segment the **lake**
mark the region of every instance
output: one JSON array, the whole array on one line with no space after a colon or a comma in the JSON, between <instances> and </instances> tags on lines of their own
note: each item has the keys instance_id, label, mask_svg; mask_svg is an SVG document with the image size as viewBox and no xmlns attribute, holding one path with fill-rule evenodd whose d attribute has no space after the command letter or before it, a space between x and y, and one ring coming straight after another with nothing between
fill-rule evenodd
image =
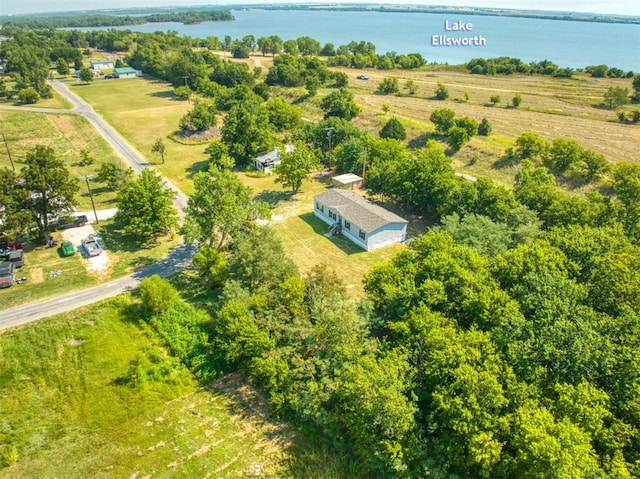
<instances>
[{"instance_id":1,"label":"lake","mask_svg":"<svg viewBox=\"0 0 640 479\"><path fill-rule=\"evenodd\" d=\"M640 25L550 20L524 18L470 15L381 12L278 10L233 10L235 21L184 25L176 23L161 23L124 27L139 32L175 30L180 34L198 38L216 36L222 39L227 35L235 39L251 34L257 38L276 34L284 40L310 36L322 44L330 42L337 46L360 40L373 42L377 52L420 53L430 62L460 64L477 57L488 58L502 56L516 57L525 62L549 60L562 67L582 68L591 65L605 64L625 70L640 71ZM452 42L470 43L464 46L440 46Z\"/></svg>"}]
</instances>

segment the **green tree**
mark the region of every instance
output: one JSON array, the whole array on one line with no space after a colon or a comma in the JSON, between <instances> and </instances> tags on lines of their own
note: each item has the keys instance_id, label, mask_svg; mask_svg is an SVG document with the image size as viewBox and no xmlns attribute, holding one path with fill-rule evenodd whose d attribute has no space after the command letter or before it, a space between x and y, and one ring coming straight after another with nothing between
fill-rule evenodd
<instances>
[{"instance_id":1,"label":"green tree","mask_svg":"<svg viewBox=\"0 0 640 479\"><path fill-rule=\"evenodd\" d=\"M490 123L488 119L484 118L483 118L480 123L478 127L478 135L483 136L488 136L491 134L492 128Z\"/></svg>"},{"instance_id":2,"label":"green tree","mask_svg":"<svg viewBox=\"0 0 640 479\"><path fill-rule=\"evenodd\" d=\"M44 240L48 240L49 224L50 219L70 212L76 204L75 195L78 189L78 180L72 177L62 160L58 158L52 148L38 145L26 154L26 165L22 170L21 175L24 180L24 187L33 194L29 208L35 219L39 230Z\"/></svg>"},{"instance_id":3,"label":"green tree","mask_svg":"<svg viewBox=\"0 0 640 479\"><path fill-rule=\"evenodd\" d=\"M387 138L401 140L405 140L407 136L405 128L402 124L396 117L391 117L387 122L382 128L379 133L380 138Z\"/></svg>"},{"instance_id":4,"label":"green tree","mask_svg":"<svg viewBox=\"0 0 640 479\"><path fill-rule=\"evenodd\" d=\"M577 165L578 169L587 181L592 181L596 180L605 174L610 168L610 164L604 156L588 150L584 150L580 156L579 161Z\"/></svg>"},{"instance_id":5,"label":"green tree","mask_svg":"<svg viewBox=\"0 0 640 479\"><path fill-rule=\"evenodd\" d=\"M133 175L133 170L130 168L125 169L119 164L117 165L113 163L102 163L97 172L98 181L107 183L108 187L113 191L118 191Z\"/></svg>"},{"instance_id":6,"label":"green tree","mask_svg":"<svg viewBox=\"0 0 640 479\"><path fill-rule=\"evenodd\" d=\"M614 109L618 107L629 103L629 92L627 88L619 87L610 87L604 95L604 102L610 109Z\"/></svg>"},{"instance_id":7,"label":"green tree","mask_svg":"<svg viewBox=\"0 0 640 479\"><path fill-rule=\"evenodd\" d=\"M491 102L494 106L501 101L501 96L499 95L491 95L490 100Z\"/></svg>"},{"instance_id":8,"label":"green tree","mask_svg":"<svg viewBox=\"0 0 640 479\"><path fill-rule=\"evenodd\" d=\"M125 232L146 240L157 235L166 233L172 228L177 226L177 213L173 205L173 200L176 194L172 189L166 188L162 177L149 168L145 168L137 179L130 179L122 186L117 195L116 202L118 209L114 219L118 223L122 225Z\"/></svg>"},{"instance_id":9,"label":"green tree","mask_svg":"<svg viewBox=\"0 0 640 479\"><path fill-rule=\"evenodd\" d=\"M235 161L229 154L228 147L219 139L215 139L209 143L207 150L209 154L209 166L214 166L220 169L227 169L232 170L235 166Z\"/></svg>"},{"instance_id":10,"label":"green tree","mask_svg":"<svg viewBox=\"0 0 640 479\"><path fill-rule=\"evenodd\" d=\"M163 138L158 137L152 146L151 148L151 152L160 154L162 164L165 160L165 155L166 147L162 139Z\"/></svg>"},{"instance_id":11,"label":"green tree","mask_svg":"<svg viewBox=\"0 0 640 479\"><path fill-rule=\"evenodd\" d=\"M408 79L405 83L405 87L408 91L410 95L415 95L418 91L417 85L416 84L414 80L410 79Z\"/></svg>"},{"instance_id":12,"label":"green tree","mask_svg":"<svg viewBox=\"0 0 640 479\"><path fill-rule=\"evenodd\" d=\"M515 145L514 156L519 159L522 160L526 159L535 160L541 157L546 151L546 142L537 134L529 132L525 132L516 139Z\"/></svg>"},{"instance_id":13,"label":"green tree","mask_svg":"<svg viewBox=\"0 0 640 479\"><path fill-rule=\"evenodd\" d=\"M459 151L465 143L469 140L469 136L466 129L458 126L455 126L450 128L447 132L447 143L453 151Z\"/></svg>"},{"instance_id":14,"label":"green tree","mask_svg":"<svg viewBox=\"0 0 640 479\"><path fill-rule=\"evenodd\" d=\"M316 75L309 75L305 80L305 87L308 93L308 95L312 97L316 95L321 84L319 77Z\"/></svg>"},{"instance_id":15,"label":"green tree","mask_svg":"<svg viewBox=\"0 0 640 479\"><path fill-rule=\"evenodd\" d=\"M320 165L312 151L302 144L297 144L295 150L287 152L283 149L280 150L281 162L275 169L276 177L275 182L283 184L283 187L291 187L293 192L296 193L302 185L303 181L310 178L310 173Z\"/></svg>"},{"instance_id":16,"label":"green tree","mask_svg":"<svg viewBox=\"0 0 640 479\"><path fill-rule=\"evenodd\" d=\"M200 100L196 100L191 110L182 117L179 122L179 126L182 130L193 131L204 131L216 125L216 111L212 102Z\"/></svg>"},{"instance_id":17,"label":"green tree","mask_svg":"<svg viewBox=\"0 0 640 479\"><path fill-rule=\"evenodd\" d=\"M455 113L453 110L445 108L446 109L441 109L435 110L431 113L430 117L430 121L434 123L436 131L441 134L446 134L449 129L454 126L455 122Z\"/></svg>"},{"instance_id":18,"label":"green tree","mask_svg":"<svg viewBox=\"0 0 640 479\"><path fill-rule=\"evenodd\" d=\"M197 254L193 258L193 263L202 278L207 281L212 288L218 288L223 287L229 275L228 270L227 258L225 253L205 244L200 246Z\"/></svg>"},{"instance_id":19,"label":"green tree","mask_svg":"<svg viewBox=\"0 0 640 479\"><path fill-rule=\"evenodd\" d=\"M31 199L29 190L25 188L24 183L15 172L6 168L0 168L0 204L3 206L0 209L0 221L2 225L3 232L10 236L20 236L28 232L33 221L33 216L28 207Z\"/></svg>"},{"instance_id":20,"label":"green tree","mask_svg":"<svg viewBox=\"0 0 640 479\"><path fill-rule=\"evenodd\" d=\"M68 61L61 57L57 59L56 64L56 71L61 75L68 75L70 72Z\"/></svg>"},{"instance_id":21,"label":"green tree","mask_svg":"<svg viewBox=\"0 0 640 479\"><path fill-rule=\"evenodd\" d=\"M93 81L94 79L94 75L92 70L87 67L84 67L80 69L79 74L79 78L84 82L88 83Z\"/></svg>"},{"instance_id":22,"label":"green tree","mask_svg":"<svg viewBox=\"0 0 640 479\"><path fill-rule=\"evenodd\" d=\"M395 94L399 93L399 88L398 79L395 77L385 77L379 84L376 90L376 94L377 93L385 95L390 94Z\"/></svg>"},{"instance_id":23,"label":"green tree","mask_svg":"<svg viewBox=\"0 0 640 479\"><path fill-rule=\"evenodd\" d=\"M254 200L252 189L244 185L232 171L211 166L208 171L197 173L194 177L194 193L190 196L186 212L185 222L182 230L188 243L198 242L221 249L227 242L236 240L249 232L256 227L255 220L269 216L267 206Z\"/></svg>"},{"instance_id":24,"label":"green tree","mask_svg":"<svg viewBox=\"0 0 640 479\"><path fill-rule=\"evenodd\" d=\"M334 72L332 76L332 77L334 81L333 86L336 88L346 88L348 85L348 77L346 73L340 72Z\"/></svg>"},{"instance_id":25,"label":"green tree","mask_svg":"<svg viewBox=\"0 0 640 479\"><path fill-rule=\"evenodd\" d=\"M81 159L80 163L79 161L80 166L89 166L94 164L95 163L95 159L87 148L82 148L80 151Z\"/></svg>"},{"instance_id":26,"label":"green tree","mask_svg":"<svg viewBox=\"0 0 640 479\"><path fill-rule=\"evenodd\" d=\"M478 130L479 126L477 122L473 119L469 117L465 117L461 118L455 118L455 126L465 129L467 133L468 139L478 134Z\"/></svg>"},{"instance_id":27,"label":"green tree","mask_svg":"<svg viewBox=\"0 0 640 479\"><path fill-rule=\"evenodd\" d=\"M270 227L260 227L236 241L228 261L229 271L231 279L238 281L252 294L272 294L284 280L290 277L298 277L297 266L286 254L280 241Z\"/></svg>"},{"instance_id":28,"label":"green tree","mask_svg":"<svg viewBox=\"0 0 640 479\"><path fill-rule=\"evenodd\" d=\"M512 99L512 104L514 108L518 108L521 105L522 101L522 97L518 92Z\"/></svg>"},{"instance_id":29,"label":"green tree","mask_svg":"<svg viewBox=\"0 0 640 479\"><path fill-rule=\"evenodd\" d=\"M354 102L353 94L345 88L342 88L331 93L322 99L320 105L324 113L324 118L326 119L333 116L349 120L355 117L361 112L361 108Z\"/></svg>"},{"instance_id":30,"label":"green tree","mask_svg":"<svg viewBox=\"0 0 640 479\"><path fill-rule=\"evenodd\" d=\"M259 152L268 151L272 149L276 142L276 137L274 128L270 121L268 110L255 100L248 99L237 103L231 108L226 117L221 132L221 140L227 145L230 155L237 160L246 160L254 158Z\"/></svg>"},{"instance_id":31,"label":"green tree","mask_svg":"<svg viewBox=\"0 0 640 479\"><path fill-rule=\"evenodd\" d=\"M444 84L438 83L437 87L435 91L435 98L439 100L445 100L449 97L449 93L448 90Z\"/></svg>"},{"instance_id":32,"label":"green tree","mask_svg":"<svg viewBox=\"0 0 640 479\"><path fill-rule=\"evenodd\" d=\"M178 297L178 293L171 283L157 275L153 275L142 280L140 286L140 296L143 307L154 313L160 313L170 308L174 303Z\"/></svg>"},{"instance_id":33,"label":"green tree","mask_svg":"<svg viewBox=\"0 0 640 479\"><path fill-rule=\"evenodd\" d=\"M21 103L28 104L34 104L38 102L40 98L40 96L36 90L31 87L26 88L22 89L18 92L18 98Z\"/></svg>"},{"instance_id":34,"label":"green tree","mask_svg":"<svg viewBox=\"0 0 640 479\"><path fill-rule=\"evenodd\" d=\"M281 132L287 130L293 130L299 125L302 120L302 116L300 108L295 105L293 105L280 98L270 98L265 105L268 115L270 123L275 127L276 131Z\"/></svg>"},{"instance_id":35,"label":"green tree","mask_svg":"<svg viewBox=\"0 0 640 479\"><path fill-rule=\"evenodd\" d=\"M544 165L562 173L567 171L571 167L579 162L584 152L583 148L578 143L573 140L570 140L558 138L559 139L554 139L545 152L544 157Z\"/></svg>"}]
</instances>

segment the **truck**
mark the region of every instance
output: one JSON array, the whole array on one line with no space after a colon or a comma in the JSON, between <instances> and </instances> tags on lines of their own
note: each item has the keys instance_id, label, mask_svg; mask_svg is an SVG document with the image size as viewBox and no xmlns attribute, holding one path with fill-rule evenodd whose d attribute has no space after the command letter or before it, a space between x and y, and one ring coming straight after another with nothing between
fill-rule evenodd
<instances>
[{"instance_id":1,"label":"truck","mask_svg":"<svg viewBox=\"0 0 640 479\"><path fill-rule=\"evenodd\" d=\"M5 262L0 262L0 288L7 288L12 286L14 281L14 263L7 261L3 261Z\"/></svg>"},{"instance_id":2,"label":"truck","mask_svg":"<svg viewBox=\"0 0 640 479\"><path fill-rule=\"evenodd\" d=\"M25 262L24 257L24 253L22 249L14 249L9 251L7 257L7 261L14 264L14 268L21 268Z\"/></svg>"},{"instance_id":3,"label":"truck","mask_svg":"<svg viewBox=\"0 0 640 479\"><path fill-rule=\"evenodd\" d=\"M99 255L103 252L102 248L94 236L90 236L82 240L81 244L84 249L89 257L94 257Z\"/></svg>"}]
</instances>

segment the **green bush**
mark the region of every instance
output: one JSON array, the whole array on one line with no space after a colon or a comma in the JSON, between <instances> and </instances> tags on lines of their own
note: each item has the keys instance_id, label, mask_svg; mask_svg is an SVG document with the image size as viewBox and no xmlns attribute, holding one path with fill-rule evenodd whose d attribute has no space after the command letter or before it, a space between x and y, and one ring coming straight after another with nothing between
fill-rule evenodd
<instances>
[{"instance_id":1,"label":"green bush","mask_svg":"<svg viewBox=\"0 0 640 479\"><path fill-rule=\"evenodd\" d=\"M160 278L157 274L142 280L140 290L140 296L144 307L152 312L157 313L167 310L173 305L177 297L177 291L168 281Z\"/></svg>"}]
</instances>

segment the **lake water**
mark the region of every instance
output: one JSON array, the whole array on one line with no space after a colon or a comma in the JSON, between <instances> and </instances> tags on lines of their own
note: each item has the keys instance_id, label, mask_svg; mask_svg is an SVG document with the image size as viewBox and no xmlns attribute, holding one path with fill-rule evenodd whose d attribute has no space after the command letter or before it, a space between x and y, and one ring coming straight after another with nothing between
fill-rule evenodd
<instances>
[{"instance_id":1,"label":"lake water","mask_svg":"<svg viewBox=\"0 0 640 479\"><path fill-rule=\"evenodd\" d=\"M217 22L189 25L162 23L125 27L140 32L175 30L180 34L198 38L216 36L222 39L227 35L235 39L251 34L257 38L276 34L284 40L310 36L322 44L330 42L337 46L360 40L373 42L377 52L420 53L430 62L460 64L477 57L488 58L502 56L516 57L525 62L550 60L562 67L581 68L590 65L605 64L625 70L640 71L640 25L576 22L507 17L443 14L374 12L253 10L237 10L232 12L236 20L231 22ZM447 36L450 40L469 38L471 43L484 44L483 46L437 46L447 42ZM450 30L460 22L473 24L471 28L464 24L465 31Z\"/></svg>"}]
</instances>

